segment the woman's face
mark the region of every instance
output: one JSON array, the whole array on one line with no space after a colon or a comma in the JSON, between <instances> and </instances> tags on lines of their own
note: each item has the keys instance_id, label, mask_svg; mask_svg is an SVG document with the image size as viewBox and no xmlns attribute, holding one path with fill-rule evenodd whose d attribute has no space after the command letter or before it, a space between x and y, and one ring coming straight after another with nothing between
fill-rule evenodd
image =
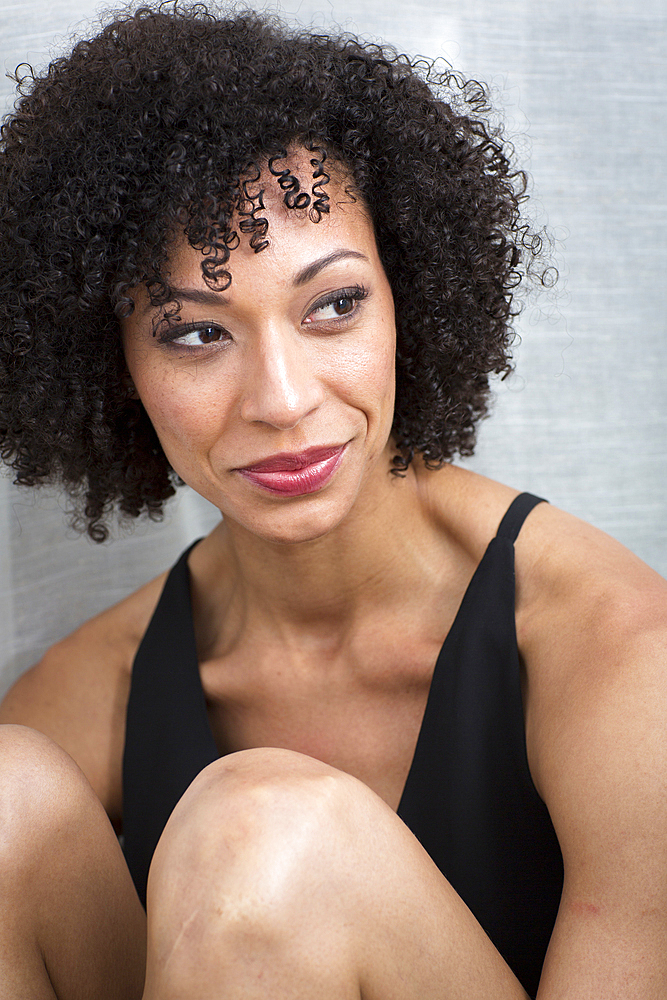
<instances>
[{"instance_id":1,"label":"woman's face","mask_svg":"<svg viewBox=\"0 0 667 1000\"><path fill-rule=\"evenodd\" d=\"M219 508L224 517L267 539L286 543L321 537L342 521L371 481L386 480L394 400L395 323L391 290L378 256L372 225L361 202L351 203L341 184L329 183L330 213L315 224L303 213L286 209L273 177L264 182L270 245L257 255L244 240L230 257L231 286L225 292L213 292L201 278L202 255L183 241L170 260L169 279L182 307L176 319L161 318L170 311L153 308L143 287L136 290L134 314L123 322L124 347L130 375L171 465L186 483Z\"/></svg>"}]
</instances>

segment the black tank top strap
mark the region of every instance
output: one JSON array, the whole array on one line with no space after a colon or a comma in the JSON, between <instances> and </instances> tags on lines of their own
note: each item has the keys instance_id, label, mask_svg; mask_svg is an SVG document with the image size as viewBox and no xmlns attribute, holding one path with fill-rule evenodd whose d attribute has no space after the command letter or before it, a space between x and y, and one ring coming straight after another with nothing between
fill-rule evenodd
<instances>
[{"instance_id":1,"label":"black tank top strap","mask_svg":"<svg viewBox=\"0 0 667 1000\"><path fill-rule=\"evenodd\" d=\"M502 519L498 528L496 537L505 538L513 542L515 541L526 518L533 508L539 504L548 501L529 493L525 492L518 495L510 505Z\"/></svg>"},{"instance_id":2,"label":"black tank top strap","mask_svg":"<svg viewBox=\"0 0 667 1000\"><path fill-rule=\"evenodd\" d=\"M527 757L520 661L515 622L515 572L513 543L526 517L540 499L523 493L514 499L473 575L436 662L419 737L398 812L481 925L532 998L537 992L542 965L560 903L564 871L559 844L547 809L533 783Z\"/></svg>"}]
</instances>

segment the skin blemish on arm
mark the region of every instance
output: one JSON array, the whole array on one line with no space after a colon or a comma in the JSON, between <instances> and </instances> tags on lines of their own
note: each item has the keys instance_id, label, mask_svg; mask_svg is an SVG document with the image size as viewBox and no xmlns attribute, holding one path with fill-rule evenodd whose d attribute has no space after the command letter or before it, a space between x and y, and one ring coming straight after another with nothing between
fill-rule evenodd
<instances>
[{"instance_id":1,"label":"skin blemish on arm","mask_svg":"<svg viewBox=\"0 0 667 1000\"><path fill-rule=\"evenodd\" d=\"M569 903L569 907L572 912L578 915L589 916L595 916L600 914L600 907L595 904L585 900L574 900Z\"/></svg>"}]
</instances>

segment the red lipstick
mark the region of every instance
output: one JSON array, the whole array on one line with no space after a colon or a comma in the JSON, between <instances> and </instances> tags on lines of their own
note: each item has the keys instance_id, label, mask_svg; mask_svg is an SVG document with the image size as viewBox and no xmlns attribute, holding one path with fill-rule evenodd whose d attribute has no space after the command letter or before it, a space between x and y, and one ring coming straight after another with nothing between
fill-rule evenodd
<instances>
[{"instance_id":1,"label":"red lipstick","mask_svg":"<svg viewBox=\"0 0 667 1000\"><path fill-rule=\"evenodd\" d=\"M334 446L322 447L314 447L299 453L280 453L254 464L235 470L247 480L269 492L284 496L299 496L317 491L331 479L341 462L346 444Z\"/></svg>"}]
</instances>

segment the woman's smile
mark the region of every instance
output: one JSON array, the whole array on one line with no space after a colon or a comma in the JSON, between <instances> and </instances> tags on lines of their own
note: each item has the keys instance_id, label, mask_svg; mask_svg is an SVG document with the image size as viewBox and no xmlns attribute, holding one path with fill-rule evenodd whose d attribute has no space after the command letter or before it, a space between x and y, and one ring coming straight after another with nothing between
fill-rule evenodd
<instances>
[{"instance_id":1,"label":"woman's smile","mask_svg":"<svg viewBox=\"0 0 667 1000\"><path fill-rule=\"evenodd\" d=\"M312 493L322 488L332 478L342 462L346 444L336 446L312 448L298 454L279 454L237 470L240 475L253 484L272 493L284 496L297 496Z\"/></svg>"},{"instance_id":2,"label":"woman's smile","mask_svg":"<svg viewBox=\"0 0 667 1000\"><path fill-rule=\"evenodd\" d=\"M202 279L202 255L184 240L170 259L168 277L175 299L163 308L153 307L144 288L136 289L134 314L122 323L127 363L137 392L153 424L169 462L182 479L217 506L228 519L267 539L290 542L322 536L345 517L371 479L387 478L394 407L395 322L391 290L378 255L372 223L361 200L352 201L341 182L331 179L331 212L315 224L305 215L285 208L274 178L267 178L265 198L271 244L258 255L244 241L233 251L228 265L233 280L226 291L214 291Z\"/></svg>"}]
</instances>

